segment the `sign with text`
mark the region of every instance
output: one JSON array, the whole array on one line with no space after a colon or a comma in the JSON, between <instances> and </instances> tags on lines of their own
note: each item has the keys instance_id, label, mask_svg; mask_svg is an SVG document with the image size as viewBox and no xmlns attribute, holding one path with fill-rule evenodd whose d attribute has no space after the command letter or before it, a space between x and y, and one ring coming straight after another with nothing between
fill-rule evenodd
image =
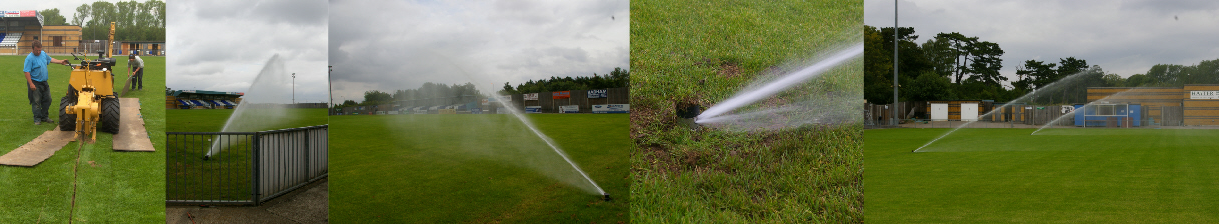
<instances>
[{"instance_id":1,"label":"sign with text","mask_svg":"<svg viewBox=\"0 0 1219 224\"><path fill-rule=\"evenodd\" d=\"M23 10L19 12L19 16L22 17L35 17L36 13L36 11L34 10Z\"/></svg>"},{"instance_id":2,"label":"sign with text","mask_svg":"<svg viewBox=\"0 0 1219 224\"><path fill-rule=\"evenodd\" d=\"M1219 91L1190 91L1190 99L1219 99Z\"/></svg>"},{"instance_id":3,"label":"sign with text","mask_svg":"<svg viewBox=\"0 0 1219 224\"><path fill-rule=\"evenodd\" d=\"M629 113L629 104L600 104L596 105L592 105L592 113Z\"/></svg>"},{"instance_id":4,"label":"sign with text","mask_svg":"<svg viewBox=\"0 0 1219 224\"><path fill-rule=\"evenodd\" d=\"M526 106L525 109L525 113L541 113L541 106Z\"/></svg>"},{"instance_id":5,"label":"sign with text","mask_svg":"<svg viewBox=\"0 0 1219 224\"><path fill-rule=\"evenodd\" d=\"M529 100L538 100L539 96L538 97L538 93L525 93L527 94L523 94L523 96L524 100L528 101Z\"/></svg>"},{"instance_id":6,"label":"sign with text","mask_svg":"<svg viewBox=\"0 0 1219 224\"><path fill-rule=\"evenodd\" d=\"M558 91L552 93L552 99L566 99L570 98L570 91Z\"/></svg>"},{"instance_id":7,"label":"sign with text","mask_svg":"<svg viewBox=\"0 0 1219 224\"><path fill-rule=\"evenodd\" d=\"M607 96L607 90L601 89L603 90L588 90L587 97L588 98L606 98Z\"/></svg>"},{"instance_id":8,"label":"sign with text","mask_svg":"<svg viewBox=\"0 0 1219 224\"><path fill-rule=\"evenodd\" d=\"M560 113L579 113L579 106L577 105L562 105L564 106L559 106L560 110Z\"/></svg>"}]
</instances>

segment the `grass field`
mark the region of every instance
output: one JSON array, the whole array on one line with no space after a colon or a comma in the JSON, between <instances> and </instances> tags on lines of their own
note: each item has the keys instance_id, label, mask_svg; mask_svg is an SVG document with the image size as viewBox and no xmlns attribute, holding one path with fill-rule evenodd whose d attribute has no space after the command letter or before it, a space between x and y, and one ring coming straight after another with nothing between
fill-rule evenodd
<instances>
[{"instance_id":1,"label":"grass field","mask_svg":"<svg viewBox=\"0 0 1219 224\"><path fill-rule=\"evenodd\" d=\"M630 143L627 132L629 121L626 114L528 114L540 130L551 138L607 192L615 198L609 202L603 202L599 196L564 183L571 178L551 178L554 172L570 170L569 166L510 115L429 115L331 116L331 169L330 220L343 223L630 223L628 211L633 199L627 197L630 181L627 167Z\"/></svg>"},{"instance_id":2,"label":"grass field","mask_svg":"<svg viewBox=\"0 0 1219 224\"><path fill-rule=\"evenodd\" d=\"M166 132L220 132L228 118L236 110L230 109L212 109L190 110L173 109L171 110L166 110L167 123ZM327 124L328 119L327 114L327 109L323 108L318 108L314 109L301 109L297 112L300 116L290 118L281 126L268 128L267 130L301 127Z\"/></svg>"},{"instance_id":3,"label":"grass field","mask_svg":"<svg viewBox=\"0 0 1219 224\"><path fill-rule=\"evenodd\" d=\"M863 137L860 125L803 128L769 132L737 132L717 129L694 131L679 127L674 108L676 103L693 103L706 107L731 97L755 79L791 63L814 56L839 44L862 41L857 34L862 26L862 2L818 1L633 1L631 7L632 137L636 143L632 153L632 223L836 223L863 222ZM837 85L831 90L862 95L862 62L857 62L826 74L826 82ZM789 92L763 101L771 103L791 100L797 97Z\"/></svg>"},{"instance_id":4,"label":"grass field","mask_svg":"<svg viewBox=\"0 0 1219 224\"><path fill-rule=\"evenodd\" d=\"M165 159L167 165L166 182L166 199L216 200L250 200L249 162L251 155L250 150L227 150L206 161L201 159L207 149L205 141L210 138L194 138L176 136L168 140L170 146ZM219 132L229 117L235 110L230 109L184 110L166 110L168 132ZM299 116L289 118L281 125L267 128L271 130L328 124L327 109L319 108L317 109L296 109ZM248 145L243 142L238 144L230 149L244 148ZM195 145L195 147L182 147L185 145Z\"/></svg>"},{"instance_id":5,"label":"grass field","mask_svg":"<svg viewBox=\"0 0 1219 224\"><path fill-rule=\"evenodd\" d=\"M911 151L943 133L948 129L887 129L866 131L866 222L871 223L1212 223L1219 222L1219 182L1219 159L1215 155L1215 146L1219 144L1219 130L1095 129L1046 129L1036 135L1028 135L1035 129L963 129L931 145L917 153Z\"/></svg>"},{"instance_id":6,"label":"grass field","mask_svg":"<svg viewBox=\"0 0 1219 224\"><path fill-rule=\"evenodd\" d=\"M164 216L164 110L165 57L143 57L146 63L144 90L130 92L126 97L140 97L143 117L157 152L116 152L111 149L112 135L108 133L98 133L96 142L79 149L77 143L69 144L47 160L31 168L0 166L0 207L0 223L66 223L69 219L80 222L127 223L163 222ZM22 71L24 56L0 56L0 73L7 77L0 81L0 130L0 154L7 153L33 139L45 131L55 129L52 124L33 125L30 105L27 99L25 80ZM49 82L53 100L50 115L51 120L58 120L59 99L65 95L71 70L65 66L50 65ZM116 57L120 73L126 71L126 57ZM71 56L51 56L58 59L71 59ZM121 87L123 80L116 80L116 86Z\"/></svg>"}]
</instances>

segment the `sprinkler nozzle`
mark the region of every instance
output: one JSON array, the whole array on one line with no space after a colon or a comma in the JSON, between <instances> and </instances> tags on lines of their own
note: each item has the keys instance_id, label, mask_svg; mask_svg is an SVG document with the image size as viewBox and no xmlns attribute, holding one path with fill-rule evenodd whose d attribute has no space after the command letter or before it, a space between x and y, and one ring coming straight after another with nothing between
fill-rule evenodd
<instances>
[{"instance_id":1,"label":"sprinkler nozzle","mask_svg":"<svg viewBox=\"0 0 1219 224\"><path fill-rule=\"evenodd\" d=\"M206 155L203 157L204 158L202 159L206 161L210 159L210 156Z\"/></svg>"},{"instance_id":2,"label":"sprinkler nozzle","mask_svg":"<svg viewBox=\"0 0 1219 224\"><path fill-rule=\"evenodd\" d=\"M689 127L691 130L695 130L698 128L698 124L696 122L700 113L700 106L696 104L690 103L676 103L676 114L682 124Z\"/></svg>"},{"instance_id":3,"label":"sprinkler nozzle","mask_svg":"<svg viewBox=\"0 0 1219 224\"><path fill-rule=\"evenodd\" d=\"M610 195L608 193L604 193L603 196L603 200L606 201L611 201Z\"/></svg>"}]
</instances>

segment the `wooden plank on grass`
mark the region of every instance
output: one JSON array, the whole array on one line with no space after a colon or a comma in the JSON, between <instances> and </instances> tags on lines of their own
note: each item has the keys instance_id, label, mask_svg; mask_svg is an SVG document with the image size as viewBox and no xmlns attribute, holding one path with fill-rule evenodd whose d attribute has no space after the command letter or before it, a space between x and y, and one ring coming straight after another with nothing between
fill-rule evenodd
<instances>
[{"instance_id":1,"label":"wooden plank on grass","mask_svg":"<svg viewBox=\"0 0 1219 224\"><path fill-rule=\"evenodd\" d=\"M138 98L120 98L120 103L121 107L120 112L119 132L114 135L113 144L112 148L117 151L143 151L150 152L155 151L150 138L144 125L144 122L140 114L140 106Z\"/></svg>"},{"instance_id":2,"label":"wooden plank on grass","mask_svg":"<svg viewBox=\"0 0 1219 224\"><path fill-rule=\"evenodd\" d=\"M57 127L55 130L47 131L35 139L0 157L0 164L12 166L23 166L30 167L38 164L52 156L56 152L72 141L74 133L69 131L60 131Z\"/></svg>"}]
</instances>

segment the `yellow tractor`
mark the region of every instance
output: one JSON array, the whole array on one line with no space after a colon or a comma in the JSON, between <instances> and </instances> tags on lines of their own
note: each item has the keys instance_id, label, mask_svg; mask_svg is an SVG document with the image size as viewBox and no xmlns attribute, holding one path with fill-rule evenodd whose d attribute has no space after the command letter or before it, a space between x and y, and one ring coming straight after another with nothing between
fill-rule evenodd
<instances>
[{"instance_id":1,"label":"yellow tractor","mask_svg":"<svg viewBox=\"0 0 1219 224\"><path fill-rule=\"evenodd\" d=\"M61 131L75 131L74 139L83 139L87 136L92 140L96 140L96 132L99 128L102 132L117 133L119 129L120 107L118 96L114 86L115 77L112 73L112 68L116 65L116 61L110 54L110 46L107 50L99 51L97 59L89 60L86 56L81 55L84 59L77 57L75 53L72 54L75 60L79 60L82 63L69 65L73 69L71 73L67 95L60 100L59 127ZM108 46L113 42L115 25L112 21L110 29Z\"/></svg>"}]
</instances>

